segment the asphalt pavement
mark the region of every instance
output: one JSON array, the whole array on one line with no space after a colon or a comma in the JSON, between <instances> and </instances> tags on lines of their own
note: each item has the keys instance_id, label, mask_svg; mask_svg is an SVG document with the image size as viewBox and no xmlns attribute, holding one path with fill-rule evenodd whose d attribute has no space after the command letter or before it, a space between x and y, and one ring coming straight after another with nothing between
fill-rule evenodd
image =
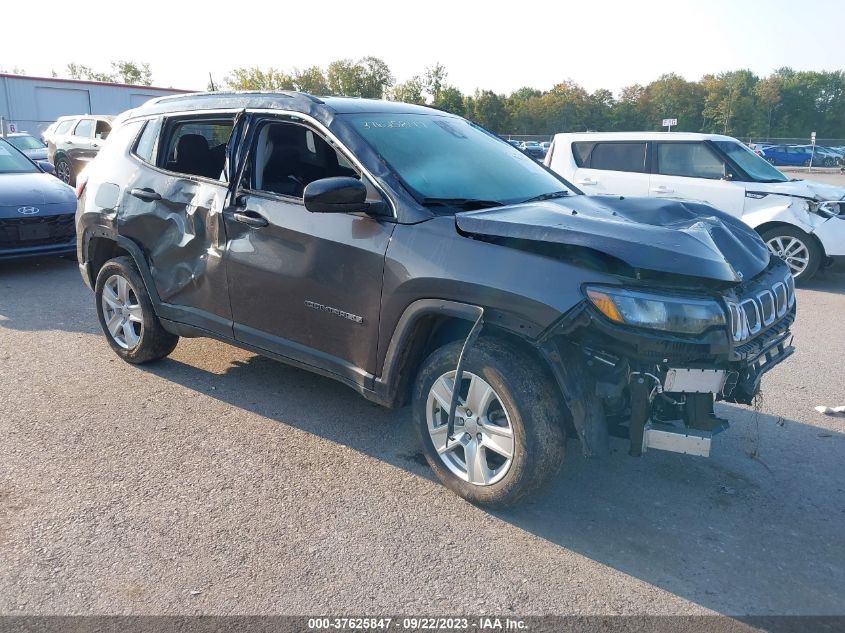
<instances>
[{"instance_id":1,"label":"asphalt pavement","mask_svg":"<svg viewBox=\"0 0 845 633\"><path fill-rule=\"evenodd\" d=\"M733 427L715 440L711 459L651 451L632 459L621 441L606 461L586 461L571 441L563 470L551 486L525 506L506 512L487 512L463 501L435 482L416 445L408 409L390 411L365 401L346 386L211 340L183 339L169 359L142 368L125 364L112 353L99 329L92 295L82 283L74 263L59 258L0 265L0 614L312 614L316 613L393 614L845 614L845 419L820 415L812 407L844 405L845 276L826 274L798 293L799 313L794 329L797 354L765 378L761 407L720 406Z\"/></svg>"}]
</instances>

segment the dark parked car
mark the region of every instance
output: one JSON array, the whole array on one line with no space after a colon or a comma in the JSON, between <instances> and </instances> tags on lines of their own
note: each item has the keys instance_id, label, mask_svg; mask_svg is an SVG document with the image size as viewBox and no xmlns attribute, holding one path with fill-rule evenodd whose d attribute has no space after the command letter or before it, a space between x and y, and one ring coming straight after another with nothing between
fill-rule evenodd
<instances>
[{"instance_id":1,"label":"dark parked car","mask_svg":"<svg viewBox=\"0 0 845 633\"><path fill-rule=\"evenodd\" d=\"M588 196L491 133L459 117L428 108L378 100L312 97L301 93L211 93L160 98L126 114L79 184L78 253L82 277L95 293L94 306L109 345L128 363L142 363L168 356L181 336L210 336L343 382L370 400L393 408L411 401L413 419L426 460L445 485L475 503L510 504L549 479L562 463L566 435L579 438L585 456L607 454L609 433L626 436L633 456L650 447L707 456L711 437L728 426L713 410L714 399L750 403L764 373L792 354L789 329L795 315L795 295L789 270L745 223L706 205L687 201Z\"/></svg>"},{"instance_id":2,"label":"dark parked car","mask_svg":"<svg viewBox=\"0 0 845 633\"><path fill-rule=\"evenodd\" d=\"M76 210L76 198L72 188L51 175L52 166L45 162L38 165L5 140L0 139L0 260L41 255L58 255L74 253L76 249L74 214Z\"/></svg>"},{"instance_id":3,"label":"dark parked car","mask_svg":"<svg viewBox=\"0 0 845 633\"><path fill-rule=\"evenodd\" d=\"M5 137L8 142L22 152L33 161L44 161L48 160L47 149L46 145L38 139L27 133L19 132L8 134Z\"/></svg>"},{"instance_id":4,"label":"dark parked car","mask_svg":"<svg viewBox=\"0 0 845 633\"><path fill-rule=\"evenodd\" d=\"M114 117L108 116L81 115L77 117L64 117L58 121L57 125L47 137L48 153L49 160L54 166L57 177L67 184L74 185L77 176L82 170L97 154L111 131L111 123Z\"/></svg>"},{"instance_id":5,"label":"dark parked car","mask_svg":"<svg viewBox=\"0 0 845 633\"><path fill-rule=\"evenodd\" d=\"M519 148L533 159L542 161L544 159L547 152L538 141L526 141L519 144Z\"/></svg>"}]
</instances>

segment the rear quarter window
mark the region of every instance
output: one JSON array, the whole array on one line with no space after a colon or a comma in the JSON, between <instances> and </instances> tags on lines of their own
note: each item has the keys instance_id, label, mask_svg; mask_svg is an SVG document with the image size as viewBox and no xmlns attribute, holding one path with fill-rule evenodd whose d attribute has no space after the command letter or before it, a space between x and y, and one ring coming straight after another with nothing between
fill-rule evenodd
<instances>
[{"instance_id":1,"label":"rear quarter window","mask_svg":"<svg viewBox=\"0 0 845 633\"><path fill-rule=\"evenodd\" d=\"M576 142L572 144L572 151L575 162L578 167L587 167L589 164L590 155L596 144L593 142Z\"/></svg>"},{"instance_id":2,"label":"rear quarter window","mask_svg":"<svg viewBox=\"0 0 845 633\"><path fill-rule=\"evenodd\" d=\"M156 165L156 154L157 144L161 127L161 119L158 118L149 120L144 123L144 128L133 149L133 154L144 161L152 165Z\"/></svg>"},{"instance_id":3,"label":"rear quarter window","mask_svg":"<svg viewBox=\"0 0 845 633\"><path fill-rule=\"evenodd\" d=\"M55 131L56 134L63 134L67 132L71 127L76 120L72 119L71 120L67 120L60 123L56 126Z\"/></svg>"}]
</instances>

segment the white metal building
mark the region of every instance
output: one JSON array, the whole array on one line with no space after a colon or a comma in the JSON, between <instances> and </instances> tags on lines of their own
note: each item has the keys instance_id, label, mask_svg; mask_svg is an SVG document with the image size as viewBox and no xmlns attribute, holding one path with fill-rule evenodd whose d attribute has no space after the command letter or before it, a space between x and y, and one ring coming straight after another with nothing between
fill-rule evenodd
<instances>
[{"instance_id":1,"label":"white metal building","mask_svg":"<svg viewBox=\"0 0 845 633\"><path fill-rule=\"evenodd\" d=\"M140 105L152 98L191 91L184 90L82 80L59 79L0 73L0 115L6 122L15 124L18 131L25 131L37 136L51 123L61 116L81 114L116 114Z\"/></svg>"}]
</instances>

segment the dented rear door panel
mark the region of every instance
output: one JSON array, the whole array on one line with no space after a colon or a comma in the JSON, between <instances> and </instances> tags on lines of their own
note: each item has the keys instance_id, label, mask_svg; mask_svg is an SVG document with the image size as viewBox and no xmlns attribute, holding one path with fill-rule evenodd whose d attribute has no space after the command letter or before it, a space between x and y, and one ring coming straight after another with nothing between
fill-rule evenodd
<instances>
[{"instance_id":1,"label":"dented rear door panel","mask_svg":"<svg viewBox=\"0 0 845 633\"><path fill-rule=\"evenodd\" d=\"M162 316L195 325L231 337L232 331L226 272L223 259L226 241L222 213L228 195L227 184L202 178L176 175L148 167L142 167L125 191L118 219L119 233L142 246L158 296L165 305ZM140 189L161 199L142 199L132 192Z\"/></svg>"}]
</instances>

